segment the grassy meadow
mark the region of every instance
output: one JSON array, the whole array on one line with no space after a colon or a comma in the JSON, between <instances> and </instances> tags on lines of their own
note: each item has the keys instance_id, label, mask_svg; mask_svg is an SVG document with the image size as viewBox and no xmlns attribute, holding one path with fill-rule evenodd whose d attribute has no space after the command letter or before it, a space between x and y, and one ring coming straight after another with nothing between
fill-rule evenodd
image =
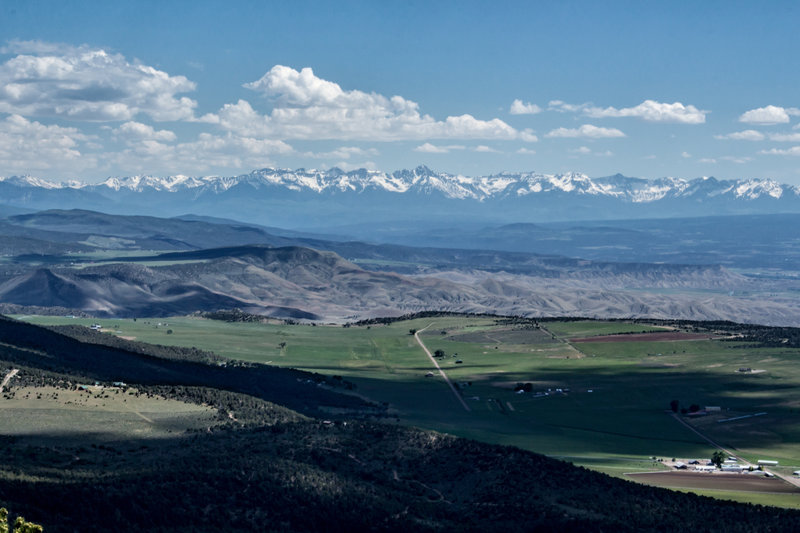
<instances>
[{"instance_id":1,"label":"grassy meadow","mask_svg":"<svg viewBox=\"0 0 800 533\"><path fill-rule=\"evenodd\" d=\"M124 440L131 438L155 439L181 433L189 429L199 429L218 424L214 409L184 402L140 394L134 388L98 387L88 384L85 390L73 390L51 387L13 387L13 394L3 399L0 415L0 425L5 435L51 438L57 434L61 440L82 439L89 435L102 441Z\"/></svg>"},{"instance_id":2,"label":"grassy meadow","mask_svg":"<svg viewBox=\"0 0 800 533\"><path fill-rule=\"evenodd\" d=\"M740 343L710 338L661 341L572 342L568 339L661 330L659 325L586 321L544 322L541 329L502 324L490 317L433 317L372 326L290 325L279 323L227 323L192 317L93 320L61 317L21 317L36 324L101 324L106 332L149 343L198 347L231 358L340 376L356 384L356 394L390 405L390 413L403 423L494 443L507 444L550 455L614 475L666 468L650 457L708 458L714 447L674 419L669 410L671 400L678 400L681 406L720 406L721 412L689 422L706 435L754 463L758 459L778 459L784 472L800 469L800 355L797 349L743 347ZM430 351L445 351L438 363L458 388L470 411L464 409L409 332L416 329ZM800 508L800 496L784 494L776 503ZM519 394L513 391L517 383L530 383L531 392ZM748 500L748 493L727 492L731 498ZM759 416L730 421L725 419L765 412ZM751 373L737 372L742 366L754 369Z\"/></svg>"}]
</instances>

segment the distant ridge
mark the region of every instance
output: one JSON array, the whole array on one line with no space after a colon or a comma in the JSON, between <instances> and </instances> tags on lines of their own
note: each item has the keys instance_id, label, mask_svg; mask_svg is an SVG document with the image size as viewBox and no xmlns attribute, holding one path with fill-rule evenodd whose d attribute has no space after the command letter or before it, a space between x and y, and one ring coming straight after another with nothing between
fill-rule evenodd
<instances>
[{"instance_id":1,"label":"distant ridge","mask_svg":"<svg viewBox=\"0 0 800 533\"><path fill-rule=\"evenodd\" d=\"M484 176L469 176L434 171L424 165L410 170L399 170L391 173L364 169L345 171L338 168L319 170L266 168L235 176L192 177L181 175L164 177L146 176L114 177L96 185L79 182L55 183L29 176L0 177L0 192L7 206L26 209L79 208L126 214L182 215L188 210L199 215L294 227L309 227L335 219L336 223L382 222L400 217L452 219L456 217L499 222L535 222L539 221L617 218L653 218L739 214L800 213L800 187L781 183L767 178L720 180L713 177L690 179L666 177L651 180L618 174L593 178L581 173L548 174L532 172L505 172Z\"/></svg>"}]
</instances>

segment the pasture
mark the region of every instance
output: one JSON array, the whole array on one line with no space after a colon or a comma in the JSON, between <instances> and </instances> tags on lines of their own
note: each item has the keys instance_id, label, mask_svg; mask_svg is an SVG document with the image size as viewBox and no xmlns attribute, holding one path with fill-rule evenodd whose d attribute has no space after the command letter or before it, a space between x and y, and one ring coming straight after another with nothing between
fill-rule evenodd
<instances>
[{"instance_id":1,"label":"pasture","mask_svg":"<svg viewBox=\"0 0 800 533\"><path fill-rule=\"evenodd\" d=\"M786 472L800 468L800 373L796 363L800 354L793 348L752 348L728 340L673 335L648 338L637 334L669 330L660 325L588 321L545 322L542 329L502 323L490 317L443 317L421 318L384 325L289 325L281 323L225 323L196 318L83 320L59 317L24 317L37 324L100 323L107 332L144 342L199 347L227 357L341 376L357 385L356 394L387 404L398 422L500 444L508 444L557 457L615 475L658 468L648 457L709 457L714 447L671 417L670 402L677 399L682 407L720 406L720 413L694 419L689 422L713 440L751 461L774 458ZM421 330L420 337L431 352L442 350L439 366L456 385L469 410L465 409L435 370L409 330ZM726 423L717 420L759 412L768 414ZM781 504L795 506L800 497L792 494ZM737 371L742 366L760 370L745 374ZM514 391L527 384L528 393ZM730 494L746 499L748 492Z\"/></svg>"},{"instance_id":2,"label":"pasture","mask_svg":"<svg viewBox=\"0 0 800 533\"><path fill-rule=\"evenodd\" d=\"M51 387L14 387L12 382L11 393L0 398L0 425L4 436L17 436L51 438L56 435L62 440L83 439L88 436L101 441L126 440L132 438L152 439L165 437L191 429L200 429L218 424L215 418L216 411L212 408L138 393L135 389L87 386L85 390L67 389Z\"/></svg>"}]
</instances>

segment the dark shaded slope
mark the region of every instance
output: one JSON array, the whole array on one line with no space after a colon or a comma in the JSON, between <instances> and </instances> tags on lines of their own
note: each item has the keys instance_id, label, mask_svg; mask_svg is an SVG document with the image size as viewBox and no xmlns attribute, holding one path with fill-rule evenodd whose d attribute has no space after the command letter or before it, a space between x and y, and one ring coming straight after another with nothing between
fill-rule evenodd
<instances>
[{"instance_id":1,"label":"dark shaded slope","mask_svg":"<svg viewBox=\"0 0 800 533\"><path fill-rule=\"evenodd\" d=\"M77 284L68 279L58 275L47 269L39 269L31 273L16 279L9 283L0 286L0 291L3 301L20 305L31 305L51 307L58 307L81 308L87 306L87 296Z\"/></svg>"},{"instance_id":2,"label":"dark shaded slope","mask_svg":"<svg viewBox=\"0 0 800 533\"><path fill-rule=\"evenodd\" d=\"M326 426L317 422L277 423L271 427L192 436L143 447L134 441L96 448L84 447L77 462L55 438L49 446L23 447L0 441L0 461L39 478L34 482L17 477L2 484L4 503L27 517L36 517L49 533L65 531L275 531L309 532L398 531L479 531L483 532L534 531L638 532L647 531L739 533L793 531L800 527L800 512L739 504L634 484L528 452L409 429L361 422ZM53 459L69 466L53 471Z\"/></svg>"},{"instance_id":3,"label":"dark shaded slope","mask_svg":"<svg viewBox=\"0 0 800 533\"><path fill-rule=\"evenodd\" d=\"M304 387L297 384L296 378L307 379L307 373L260 365L245 365L222 367L187 360L165 359L154 354L153 350L141 343L139 351L81 342L67 335L0 316L0 359L19 365L106 382L120 381L149 385L181 385L209 387L246 394L309 414L318 414L321 406L334 406L356 409L372 409L369 405L357 398L334 393L317 387Z\"/></svg>"}]
</instances>

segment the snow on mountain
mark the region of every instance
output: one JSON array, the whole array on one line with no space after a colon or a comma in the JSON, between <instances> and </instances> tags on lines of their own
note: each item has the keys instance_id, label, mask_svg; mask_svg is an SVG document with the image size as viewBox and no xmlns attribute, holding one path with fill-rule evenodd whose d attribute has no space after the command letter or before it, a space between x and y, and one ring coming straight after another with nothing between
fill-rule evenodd
<instances>
[{"instance_id":1,"label":"snow on mountain","mask_svg":"<svg viewBox=\"0 0 800 533\"><path fill-rule=\"evenodd\" d=\"M0 177L1 183L23 187L53 190L66 188L83 189L103 193L126 191L138 193L148 191L172 193L189 190L202 193L221 194L237 186L247 186L257 189L276 187L294 191L321 194L345 194L378 191L399 194L413 192L417 194L438 194L451 199L469 199L481 201L555 193L601 197L637 204L645 204L667 199L696 198L728 198L745 201L763 198L777 200L788 196L800 197L800 188L782 184L770 179L718 180L712 177L704 177L691 180L669 177L650 180L617 175L597 178L574 172L561 174L519 173L503 173L474 177L433 171L424 165L411 170L400 170L392 173L363 169L346 172L337 168L322 170L263 168L243 175L195 177L180 175L163 177L147 176L112 177L101 183L91 185L79 182L55 183L29 176Z\"/></svg>"},{"instance_id":2,"label":"snow on mountain","mask_svg":"<svg viewBox=\"0 0 800 533\"><path fill-rule=\"evenodd\" d=\"M740 198L745 197L745 198L754 199L758 198L764 194L766 194L774 198L779 198L785 193L782 185L772 180L759 180L751 179L743 182L738 182L734 187L736 197Z\"/></svg>"},{"instance_id":3,"label":"snow on mountain","mask_svg":"<svg viewBox=\"0 0 800 533\"><path fill-rule=\"evenodd\" d=\"M63 184L51 182L43 179L27 175L25 176L20 176L0 177L0 182L1 182L21 187L29 187L45 189L61 189L65 187Z\"/></svg>"},{"instance_id":4,"label":"snow on mountain","mask_svg":"<svg viewBox=\"0 0 800 533\"><path fill-rule=\"evenodd\" d=\"M179 189L194 188L203 186L209 178L197 178L182 175L162 177L148 176L135 176L119 178L115 177L109 178L99 185L118 191L124 189L136 192L141 192L147 189L158 191L174 191Z\"/></svg>"}]
</instances>

